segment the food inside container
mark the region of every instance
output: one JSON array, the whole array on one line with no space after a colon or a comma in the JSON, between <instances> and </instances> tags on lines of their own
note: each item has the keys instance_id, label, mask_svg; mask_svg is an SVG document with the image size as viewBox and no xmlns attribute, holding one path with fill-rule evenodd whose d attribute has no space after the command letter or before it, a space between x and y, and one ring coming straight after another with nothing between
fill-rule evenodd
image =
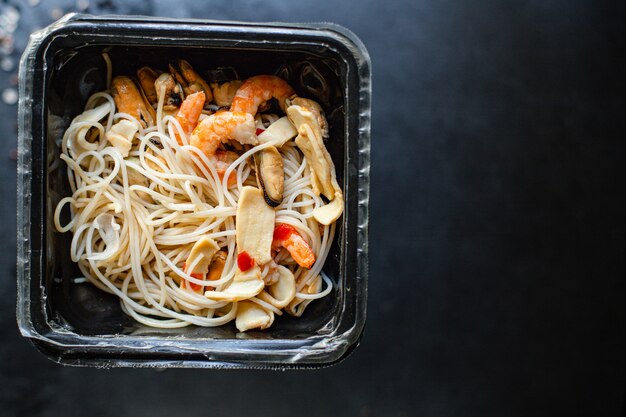
<instances>
[{"instance_id":1,"label":"food inside container","mask_svg":"<svg viewBox=\"0 0 626 417\"><path fill-rule=\"evenodd\" d=\"M369 151L369 62L365 50L353 34L333 25L256 24L71 15L34 35L22 59L20 77L18 184L18 324L23 334L51 359L66 364L107 366L280 367L318 366L338 361L357 345L364 324L367 269L367 222ZM244 115L233 115L233 100L246 82L261 75L281 80L294 91L283 100L267 100L255 110L239 108ZM243 118L232 137L212 136L221 120ZM333 165L334 170L314 175L321 167ZM121 111L126 104L143 103Z\"/></svg>"},{"instance_id":2,"label":"food inside container","mask_svg":"<svg viewBox=\"0 0 626 417\"><path fill-rule=\"evenodd\" d=\"M234 322L238 331L269 328L283 312L299 318L311 302L332 293L332 281L322 270L335 236L335 223L344 211L344 195L337 181L335 167L324 143L329 139L328 123L320 103L297 95L288 82L278 76L265 74L208 83L186 59L177 58L161 68L139 66L133 75L113 75L115 65L106 51L101 54L106 66L107 89L91 94L83 111L72 120L62 137L59 169L66 170L71 194L61 199L54 211L54 223L57 233L71 232L70 256L89 283L119 298L123 312L148 327L171 329L189 326L215 327ZM69 222L60 220L66 206L69 210Z\"/></svg>"}]
</instances>

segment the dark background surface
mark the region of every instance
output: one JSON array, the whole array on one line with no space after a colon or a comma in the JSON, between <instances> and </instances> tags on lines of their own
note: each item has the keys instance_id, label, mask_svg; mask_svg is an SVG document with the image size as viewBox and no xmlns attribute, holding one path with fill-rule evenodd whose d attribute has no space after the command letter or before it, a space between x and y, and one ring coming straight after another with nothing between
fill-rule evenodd
<instances>
[{"instance_id":1,"label":"dark background surface","mask_svg":"<svg viewBox=\"0 0 626 417\"><path fill-rule=\"evenodd\" d=\"M369 297L368 322L361 345L344 363L325 370L292 372L96 369L69 368L51 363L18 334L15 322L15 105L0 102L0 123L4 134L0 146L0 187L4 222L0 222L0 265L5 276L0 282L0 416L170 416L174 415L345 416L613 416L623 415L626 371L624 233L625 47L625 11L623 2L567 1L402 1L386 4L376 2L320 1L313 3L266 1L234 1L224 5L194 1L64 1L32 0L16 5L20 14L11 58L17 60L31 30L44 26L63 13L83 9L93 13L120 13L258 21L332 21L348 27L364 41L372 57L373 95ZM11 101L16 71L5 61L0 76L3 101Z\"/></svg>"}]
</instances>

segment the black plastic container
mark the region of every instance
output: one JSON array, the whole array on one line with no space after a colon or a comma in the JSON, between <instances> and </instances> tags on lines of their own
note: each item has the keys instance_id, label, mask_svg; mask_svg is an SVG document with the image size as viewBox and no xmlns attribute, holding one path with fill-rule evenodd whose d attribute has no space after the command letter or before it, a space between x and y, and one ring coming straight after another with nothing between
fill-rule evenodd
<instances>
[{"instance_id":1,"label":"black plastic container","mask_svg":"<svg viewBox=\"0 0 626 417\"><path fill-rule=\"evenodd\" d=\"M68 15L51 26L32 35L20 65L18 188L18 325L23 335L30 338L37 348L53 360L64 364L103 366L290 368L322 366L338 362L357 344L364 325L367 293L367 240L369 181L370 65L366 50L355 36L343 28L329 24L292 25L162 19L135 17ZM73 117L80 113L90 95L105 88L106 69L101 53L107 50L113 62L114 74L133 73L139 66L148 65L164 69L171 58L186 58L202 74L218 67L232 67L241 78L263 73L278 74L287 79L299 95L317 100L327 113L332 136L328 144L346 200L346 209L338 224L338 232L324 269L336 286L330 295L311 304L301 318L280 317L269 330L238 333L233 324L215 328L153 329L137 323L122 312L118 299L86 283L74 282L81 273L69 258L70 234L57 233L52 224L52 213L59 200L70 193L65 169L59 159L59 141Z\"/></svg>"}]
</instances>

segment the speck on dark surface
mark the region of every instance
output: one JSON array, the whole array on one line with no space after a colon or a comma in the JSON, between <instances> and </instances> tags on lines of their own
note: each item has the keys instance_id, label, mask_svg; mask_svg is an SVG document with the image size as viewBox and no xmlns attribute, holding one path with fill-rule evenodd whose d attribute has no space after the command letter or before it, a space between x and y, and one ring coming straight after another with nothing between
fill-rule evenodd
<instances>
[{"instance_id":1,"label":"speck on dark surface","mask_svg":"<svg viewBox=\"0 0 626 417\"><path fill-rule=\"evenodd\" d=\"M295 372L98 369L67 368L47 360L19 336L15 323L15 163L0 164L5 223L0 223L0 264L6 273L0 284L0 415L7 416L241 415L304 416L620 416L624 411L626 332L624 268L624 192L625 82L623 69L625 9L622 3L598 1L474 1L322 2L235 1L231 2L92 0L89 13L129 13L252 21L334 21L354 31L370 50L373 68L373 95L370 246L370 284L367 327L360 347L344 362L327 370ZM75 0L19 3L21 18L14 34L15 51L8 55L17 61L31 30L49 24L51 10L73 11ZM17 146L13 130L17 106L0 102L5 156ZM11 86L12 73L0 72L0 91Z\"/></svg>"}]
</instances>

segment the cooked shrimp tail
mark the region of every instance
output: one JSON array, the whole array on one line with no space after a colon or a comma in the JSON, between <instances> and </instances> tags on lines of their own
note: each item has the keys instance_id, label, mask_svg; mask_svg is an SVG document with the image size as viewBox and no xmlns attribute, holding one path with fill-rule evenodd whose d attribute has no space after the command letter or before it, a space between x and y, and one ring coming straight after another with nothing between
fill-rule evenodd
<instances>
[{"instance_id":1,"label":"cooked shrimp tail","mask_svg":"<svg viewBox=\"0 0 626 417\"><path fill-rule=\"evenodd\" d=\"M272 246L275 248L285 247L297 264L305 268L310 269L315 262L316 258L314 252L304 238L297 231L293 226L285 224L280 224L275 227Z\"/></svg>"},{"instance_id":2,"label":"cooked shrimp tail","mask_svg":"<svg viewBox=\"0 0 626 417\"><path fill-rule=\"evenodd\" d=\"M190 135L196 126L202 111L205 101L205 94L201 90L200 92L194 93L186 97L181 106L176 116L177 121L179 122L186 136ZM177 137L178 142L182 143L179 137Z\"/></svg>"},{"instance_id":3,"label":"cooked shrimp tail","mask_svg":"<svg viewBox=\"0 0 626 417\"><path fill-rule=\"evenodd\" d=\"M257 144L256 127L253 116L249 113L237 112L223 111L209 116L202 120L192 132L190 140L190 144L200 149L209 157L214 156L221 143L225 143L229 140L235 140L242 144L249 144L253 145Z\"/></svg>"},{"instance_id":4,"label":"cooked shrimp tail","mask_svg":"<svg viewBox=\"0 0 626 417\"><path fill-rule=\"evenodd\" d=\"M239 158L239 154L235 152L218 149L215 154L214 160L217 173L220 180L223 180L225 174L227 169L233 162ZM237 177L236 172L231 172L227 181L228 186L234 185L237 181Z\"/></svg>"},{"instance_id":5,"label":"cooked shrimp tail","mask_svg":"<svg viewBox=\"0 0 626 417\"><path fill-rule=\"evenodd\" d=\"M286 81L276 76L270 75L259 75L248 78L237 91L232 101L231 110L237 112L245 112L254 115L258 112L259 108L272 98L277 100L282 110L286 112L286 100L294 95L294 91Z\"/></svg>"}]
</instances>

